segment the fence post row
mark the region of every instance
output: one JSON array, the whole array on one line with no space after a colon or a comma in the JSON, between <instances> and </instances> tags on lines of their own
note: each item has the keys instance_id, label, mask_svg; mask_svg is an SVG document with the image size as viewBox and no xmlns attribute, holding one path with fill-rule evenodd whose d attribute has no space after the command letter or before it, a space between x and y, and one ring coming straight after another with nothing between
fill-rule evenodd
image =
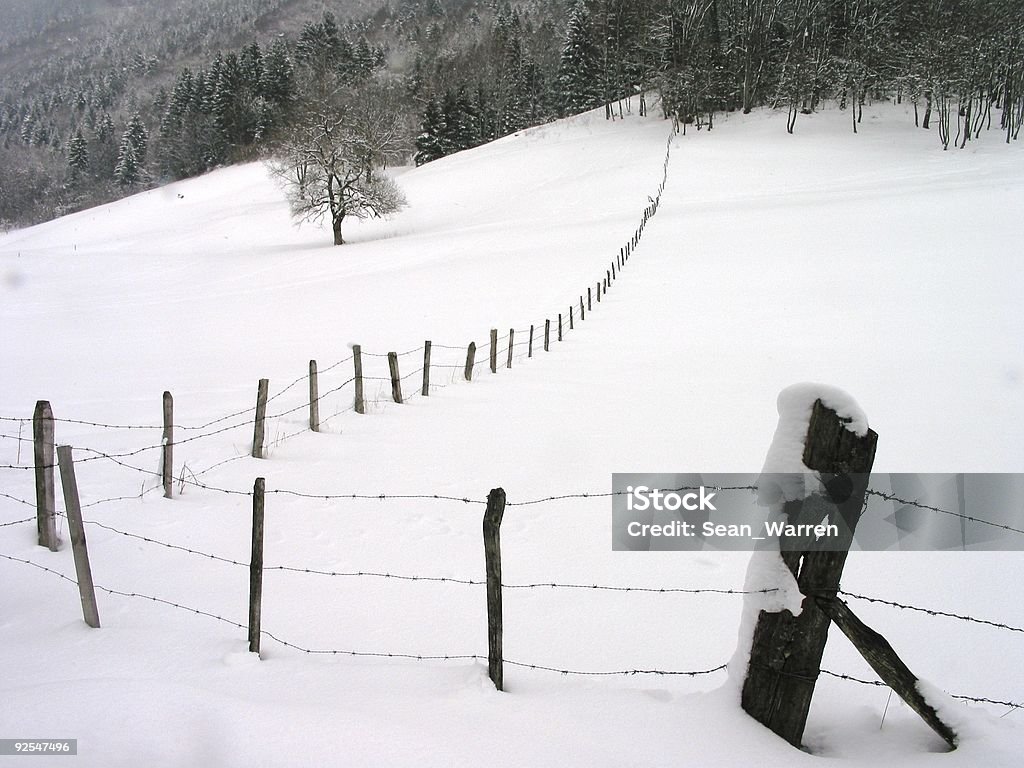
<instances>
[{"instance_id":1,"label":"fence post row","mask_svg":"<svg viewBox=\"0 0 1024 768\"><path fill-rule=\"evenodd\" d=\"M33 447L37 521L38 545L46 547L52 551L57 551L58 545L55 520L54 453L54 424L52 410L49 401L41 400L36 404L33 416Z\"/></svg>"},{"instance_id":2,"label":"fence post row","mask_svg":"<svg viewBox=\"0 0 1024 768\"><path fill-rule=\"evenodd\" d=\"M466 381L471 381L472 377L475 359L476 347L475 342L470 342L468 346L464 374Z\"/></svg>"},{"instance_id":3,"label":"fence post row","mask_svg":"<svg viewBox=\"0 0 1024 768\"><path fill-rule=\"evenodd\" d=\"M393 352L388 352L388 359L392 389L392 394L394 402L399 404L403 403L397 353Z\"/></svg>"},{"instance_id":4,"label":"fence post row","mask_svg":"<svg viewBox=\"0 0 1024 768\"><path fill-rule=\"evenodd\" d=\"M354 409L357 414L365 414L364 385L362 372L361 353L361 345L353 345L354 381Z\"/></svg>"},{"instance_id":5,"label":"fence post row","mask_svg":"<svg viewBox=\"0 0 1024 768\"><path fill-rule=\"evenodd\" d=\"M265 422L269 383L269 379L260 379L258 386L257 401L254 424L254 435L251 455L255 458L263 458L263 449L265 434Z\"/></svg>"},{"instance_id":6,"label":"fence post row","mask_svg":"<svg viewBox=\"0 0 1024 768\"><path fill-rule=\"evenodd\" d=\"M254 482L249 592L249 615L248 630L249 652L260 654L261 624L261 610L263 563L264 518L265 504L265 478L259 477Z\"/></svg>"},{"instance_id":7,"label":"fence post row","mask_svg":"<svg viewBox=\"0 0 1024 768\"><path fill-rule=\"evenodd\" d=\"M162 443L162 483L165 498L172 498L173 468L173 397L169 391L164 391L162 398L162 414L163 420Z\"/></svg>"},{"instance_id":8,"label":"fence post row","mask_svg":"<svg viewBox=\"0 0 1024 768\"><path fill-rule=\"evenodd\" d=\"M423 377L421 395L425 397L429 395L430 362L431 352L431 341L425 339L424 348Z\"/></svg>"},{"instance_id":9,"label":"fence post row","mask_svg":"<svg viewBox=\"0 0 1024 768\"><path fill-rule=\"evenodd\" d=\"M72 450L70 446L58 446L57 451L64 499L80 596L84 619L87 625L93 628L100 628L100 623L88 553L79 497L73 463Z\"/></svg>"},{"instance_id":10,"label":"fence post row","mask_svg":"<svg viewBox=\"0 0 1024 768\"><path fill-rule=\"evenodd\" d=\"M318 372L316 360L311 359L309 362L309 421L310 431L319 432L319 404L318 381Z\"/></svg>"},{"instance_id":11,"label":"fence post row","mask_svg":"<svg viewBox=\"0 0 1024 768\"><path fill-rule=\"evenodd\" d=\"M488 675L498 691L503 691L502 624L500 529L506 502L506 495L502 487L490 490L483 520L483 532L486 576L486 590L488 625Z\"/></svg>"}]
</instances>

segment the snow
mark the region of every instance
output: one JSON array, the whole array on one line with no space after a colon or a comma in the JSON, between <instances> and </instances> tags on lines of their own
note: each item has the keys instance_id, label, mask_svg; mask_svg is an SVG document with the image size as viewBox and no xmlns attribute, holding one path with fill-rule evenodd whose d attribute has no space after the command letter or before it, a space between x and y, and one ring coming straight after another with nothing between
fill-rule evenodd
<instances>
[{"instance_id":1,"label":"snow","mask_svg":"<svg viewBox=\"0 0 1024 768\"><path fill-rule=\"evenodd\" d=\"M825 381L855 395L880 435L875 467L882 472L1015 472L1024 469L1024 324L1018 296L1024 268L1014 246L1024 240L1024 153L990 135L961 152L947 152L899 106L869 108L855 137L842 111L809 116L788 136L779 114L728 115L714 129L675 138L665 195L636 252L602 302L549 353L519 347L512 370L486 370L487 332L542 326L603 277L660 181L669 124L654 118L605 122L599 112L527 131L398 175L411 207L389 220L346 223L346 246L334 249L324 228L293 225L279 191L259 164L229 168L0 238L0 416L30 418L36 399L49 399L56 417L135 426L158 425L162 391L175 394L175 422L191 427L252 407L258 378L270 378L272 418L266 460L249 459L250 414L218 424L235 428L175 446L175 471L222 489L245 491L262 475L269 489L317 494L435 494L482 501L491 487L503 486L510 502L607 489L613 471L744 472L762 466L775 423L772 400L794 381ZM492 690L481 661L421 661L302 653L264 637L262 661L245 653L245 630L149 600L99 593L101 630L84 627L74 586L44 572L0 557L0 736L80 738L77 765L669 765L812 765L823 755L853 766L1012 766L1024 745L1020 710L957 703L971 723L955 753L895 700L879 730L887 690L834 679L819 680L805 739L814 756L794 750L740 712L727 675L580 677L507 666L505 694ZM572 670L703 670L727 662L744 611L738 596L549 590L505 590L505 658ZM263 628L303 648L445 655L487 652L483 587L267 570L264 581ZM266 565L482 579L481 505L429 499L321 499L268 494ZM504 581L740 589L747 553L612 553L608 499L574 499L507 508L502 527ZM160 498L156 479L91 455L83 447L120 454L160 443L160 429L113 430L59 421L57 441L74 445L87 520L246 564L249 555L250 499L189 486L171 501ZM1024 606L999 586L1019 581L1021 553L857 553L847 563L844 587L859 593L1024 625ZM865 603L857 614L884 633L914 672L953 692L1020 702L1024 663L1017 634ZM245 623L248 569L127 537L93 524L86 527L96 584L160 598ZM315 357L324 394L351 377L350 344L361 344L366 376L387 377L387 351L399 351L407 396L416 391L423 339L432 339L434 365L461 366L470 340L480 348L473 383L462 382L457 367L434 369L435 391L394 406L387 381L367 381L368 415L351 413L351 387L323 397L320 435L303 429L304 372ZM0 528L0 552L73 575L70 550L42 551L28 522ZM29 517L33 473L0 469L0 523ZM0 464L29 463L28 423L1 423ZM825 667L867 679L873 674L842 636L826 647ZM149 449L120 461L155 472L160 451ZM177 430L178 441L211 430Z\"/></svg>"}]
</instances>

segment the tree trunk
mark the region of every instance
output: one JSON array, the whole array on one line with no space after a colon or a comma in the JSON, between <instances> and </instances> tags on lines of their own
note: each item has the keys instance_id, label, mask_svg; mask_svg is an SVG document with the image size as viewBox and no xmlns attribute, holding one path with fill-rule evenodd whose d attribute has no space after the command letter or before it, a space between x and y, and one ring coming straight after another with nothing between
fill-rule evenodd
<instances>
[{"instance_id":1,"label":"tree trunk","mask_svg":"<svg viewBox=\"0 0 1024 768\"><path fill-rule=\"evenodd\" d=\"M343 214L339 216L338 215L332 216L332 224L334 240L334 245L340 245L344 244L341 227L344 216Z\"/></svg>"}]
</instances>

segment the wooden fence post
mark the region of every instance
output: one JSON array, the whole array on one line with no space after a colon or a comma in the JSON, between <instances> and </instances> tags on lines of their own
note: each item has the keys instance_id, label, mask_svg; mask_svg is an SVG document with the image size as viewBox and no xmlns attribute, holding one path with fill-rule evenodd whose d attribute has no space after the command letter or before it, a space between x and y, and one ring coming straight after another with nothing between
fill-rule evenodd
<instances>
[{"instance_id":1,"label":"wooden fence post","mask_svg":"<svg viewBox=\"0 0 1024 768\"><path fill-rule=\"evenodd\" d=\"M558 313L557 338L560 343L563 339L562 326L562 312Z\"/></svg>"},{"instance_id":2,"label":"wooden fence post","mask_svg":"<svg viewBox=\"0 0 1024 768\"><path fill-rule=\"evenodd\" d=\"M357 414L365 414L364 388L361 357L361 345L353 345L354 377L354 389L355 393L354 400L354 409Z\"/></svg>"},{"instance_id":3,"label":"wooden fence post","mask_svg":"<svg viewBox=\"0 0 1024 768\"><path fill-rule=\"evenodd\" d=\"M617 280L616 269L616 264L612 261L611 268L611 279L613 282L616 278Z\"/></svg>"},{"instance_id":4,"label":"wooden fence post","mask_svg":"<svg viewBox=\"0 0 1024 768\"><path fill-rule=\"evenodd\" d=\"M476 347L475 342L469 342L464 373L466 381L471 381L472 377L475 359Z\"/></svg>"},{"instance_id":5,"label":"wooden fence post","mask_svg":"<svg viewBox=\"0 0 1024 768\"><path fill-rule=\"evenodd\" d=\"M596 291L597 302L600 303L602 294L602 287L601 282L597 282Z\"/></svg>"},{"instance_id":6,"label":"wooden fence post","mask_svg":"<svg viewBox=\"0 0 1024 768\"><path fill-rule=\"evenodd\" d=\"M490 334L490 369L492 373L496 373L497 357L497 329L491 329Z\"/></svg>"},{"instance_id":7,"label":"wooden fence post","mask_svg":"<svg viewBox=\"0 0 1024 768\"><path fill-rule=\"evenodd\" d=\"M269 379L259 379L258 391L254 425L254 437L251 455L255 458L263 458L263 449L265 434L265 420L269 383Z\"/></svg>"},{"instance_id":8,"label":"wooden fence post","mask_svg":"<svg viewBox=\"0 0 1024 768\"><path fill-rule=\"evenodd\" d=\"M100 623L88 553L79 497L73 463L71 446L58 446L57 450L63 493L71 538L72 548L84 619L88 626L99 629Z\"/></svg>"},{"instance_id":9,"label":"wooden fence post","mask_svg":"<svg viewBox=\"0 0 1024 768\"><path fill-rule=\"evenodd\" d=\"M534 326L532 323L530 326L528 346L528 358L532 358L532 354L534 334Z\"/></svg>"},{"instance_id":10,"label":"wooden fence post","mask_svg":"<svg viewBox=\"0 0 1024 768\"><path fill-rule=\"evenodd\" d=\"M397 353L393 352L388 352L388 359L391 381L393 399L395 403L402 404L403 400L401 388L401 381L398 364Z\"/></svg>"},{"instance_id":11,"label":"wooden fence post","mask_svg":"<svg viewBox=\"0 0 1024 768\"><path fill-rule=\"evenodd\" d=\"M574 329L574 320L573 318L574 308L571 304L569 310L569 329L572 330Z\"/></svg>"},{"instance_id":12,"label":"wooden fence post","mask_svg":"<svg viewBox=\"0 0 1024 768\"><path fill-rule=\"evenodd\" d=\"M587 292L587 310L592 312L592 302L591 300L592 296L591 289L588 285Z\"/></svg>"},{"instance_id":13,"label":"wooden fence post","mask_svg":"<svg viewBox=\"0 0 1024 768\"><path fill-rule=\"evenodd\" d=\"M509 336L509 342L506 368L511 370L513 360L514 338L514 329L510 329Z\"/></svg>"},{"instance_id":14,"label":"wooden fence post","mask_svg":"<svg viewBox=\"0 0 1024 768\"><path fill-rule=\"evenodd\" d=\"M162 398L162 416L163 420L162 443L162 483L165 498L172 498L173 472L173 397L169 391L164 391Z\"/></svg>"},{"instance_id":15,"label":"wooden fence post","mask_svg":"<svg viewBox=\"0 0 1024 768\"><path fill-rule=\"evenodd\" d=\"M421 394L423 397L429 396L430 358L431 354L431 341L427 339L424 343L423 380Z\"/></svg>"},{"instance_id":16,"label":"wooden fence post","mask_svg":"<svg viewBox=\"0 0 1024 768\"><path fill-rule=\"evenodd\" d=\"M49 401L39 400L36 405L33 417L33 434L38 545L46 547L52 551L57 551L58 545L55 520L54 453L54 424L52 410Z\"/></svg>"},{"instance_id":17,"label":"wooden fence post","mask_svg":"<svg viewBox=\"0 0 1024 768\"><path fill-rule=\"evenodd\" d=\"M319 402L318 379L318 372L316 360L311 359L309 362L309 421L310 431L319 432Z\"/></svg>"},{"instance_id":18,"label":"wooden fence post","mask_svg":"<svg viewBox=\"0 0 1024 768\"><path fill-rule=\"evenodd\" d=\"M795 746L800 746L828 632L829 617L814 603L817 595L835 597L863 503L879 434L870 430L862 437L848 430L835 411L827 409L820 399L815 401L804 445L803 463L807 468L820 472L826 487L837 478L846 486L842 497L828 501L838 510L845 538L840 544L839 551L799 551L800 545L781 537L779 542L782 560L793 573L805 598L800 615L795 616L789 611L769 612L761 611L754 632L750 661L742 687L741 704L744 711ZM804 505L812 503L812 499L784 503L783 511L789 519L798 520Z\"/></svg>"},{"instance_id":19,"label":"wooden fence post","mask_svg":"<svg viewBox=\"0 0 1024 768\"><path fill-rule=\"evenodd\" d=\"M582 294L580 297L580 319L581 321L585 320L585 311L583 299Z\"/></svg>"},{"instance_id":20,"label":"wooden fence post","mask_svg":"<svg viewBox=\"0 0 1024 768\"><path fill-rule=\"evenodd\" d=\"M258 654L260 653L262 584L263 568L264 513L265 509L265 478L259 477L254 482L249 593L249 618L248 629L249 651Z\"/></svg>"},{"instance_id":21,"label":"wooden fence post","mask_svg":"<svg viewBox=\"0 0 1024 768\"><path fill-rule=\"evenodd\" d=\"M498 691L503 691L502 624L502 614L500 528L507 496L502 488L491 489L488 497L483 522L483 530L485 561L488 626L488 668L489 676Z\"/></svg>"},{"instance_id":22,"label":"wooden fence post","mask_svg":"<svg viewBox=\"0 0 1024 768\"><path fill-rule=\"evenodd\" d=\"M546 318L545 322L544 339L544 350L545 352L549 351L550 339L550 320Z\"/></svg>"}]
</instances>

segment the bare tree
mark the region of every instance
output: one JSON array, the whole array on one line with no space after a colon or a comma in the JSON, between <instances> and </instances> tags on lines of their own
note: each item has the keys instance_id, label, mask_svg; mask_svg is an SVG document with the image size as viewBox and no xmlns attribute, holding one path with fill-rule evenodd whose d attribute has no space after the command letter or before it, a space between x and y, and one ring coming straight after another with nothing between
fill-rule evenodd
<instances>
[{"instance_id":1,"label":"bare tree","mask_svg":"<svg viewBox=\"0 0 1024 768\"><path fill-rule=\"evenodd\" d=\"M390 88L379 83L368 83L355 88L341 89L305 109L302 117L276 145L269 165L272 173L283 184L292 214L297 219L313 221L330 219L335 245L343 245L342 224L346 217L377 218L396 212L406 205L406 198L396 183L382 172L380 166L400 155L410 144L398 112L391 109L398 103L389 98Z\"/></svg>"}]
</instances>

